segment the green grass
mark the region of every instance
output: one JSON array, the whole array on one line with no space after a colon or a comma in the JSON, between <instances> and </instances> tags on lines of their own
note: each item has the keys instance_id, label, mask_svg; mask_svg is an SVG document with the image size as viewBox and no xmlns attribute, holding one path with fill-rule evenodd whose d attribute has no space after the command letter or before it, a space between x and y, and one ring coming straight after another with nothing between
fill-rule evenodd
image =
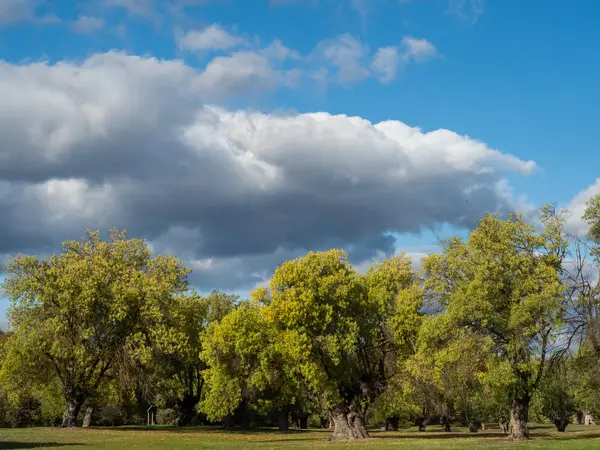
<instances>
[{"instance_id":1,"label":"green grass","mask_svg":"<svg viewBox=\"0 0 600 450\"><path fill-rule=\"evenodd\" d=\"M511 443L495 429L477 433L468 433L465 429L457 428L451 433L443 433L439 427L430 427L427 432L421 433L413 429L391 432L371 431L372 440L350 443L327 443L329 433L325 430L293 431L286 434L267 429L251 431L225 431L219 428L131 427L80 429L67 430L56 428L0 429L0 449L24 449L37 448L75 450L109 449L113 450L128 449L276 449L284 448L303 449L327 448L360 449L475 449L483 448L502 449L540 448L547 449L600 449L600 427L569 426L567 433L556 433L553 426L548 425L531 426L531 440L524 443Z\"/></svg>"}]
</instances>

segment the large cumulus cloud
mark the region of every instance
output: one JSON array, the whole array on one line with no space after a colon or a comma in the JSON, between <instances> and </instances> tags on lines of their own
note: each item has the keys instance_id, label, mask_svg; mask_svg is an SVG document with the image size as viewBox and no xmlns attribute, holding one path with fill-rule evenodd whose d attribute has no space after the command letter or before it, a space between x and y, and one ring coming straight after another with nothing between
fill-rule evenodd
<instances>
[{"instance_id":1,"label":"large cumulus cloud","mask_svg":"<svg viewBox=\"0 0 600 450\"><path fill-rule=\"evenodd\" d=\"M113 52L95 55L82 62L38 63L22 65L0 63L0 214L0 254L55 250L62 239L79 237L85 228L126 227L131 235L147 237L157 250L174 252L195 269L195 281L207 287L244 288L261 281L277 263L313 248L344 247L350 249L357 263L395 250L392 233L412 232L446 223L468 228L486 211L507 211L515 206L502 178L508 173L528 174L535 164L492 149L482 143L443 129L426 133L396 120L373 124L365 119L325 113L282 115L243 110L232 111L206 103L214 98L219 84L205 82L215 71L197 71L179 61L165 61ZM223 89L237 90L241 82L230 85L231 73Z\"/></svg>"}]
</instances>

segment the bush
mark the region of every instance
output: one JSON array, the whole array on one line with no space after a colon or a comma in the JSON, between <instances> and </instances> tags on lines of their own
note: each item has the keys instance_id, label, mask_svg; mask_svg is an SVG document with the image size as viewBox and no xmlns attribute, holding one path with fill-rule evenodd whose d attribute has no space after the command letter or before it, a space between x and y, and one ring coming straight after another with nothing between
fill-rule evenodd
<instances>
[{"instance_id":1,"label":"bush","mask_svg":"<svg viewBox=\"0 0 600 450\"><path fill-rule=\"evenodd\" d=\"M119 406L114 404L108 404L101 408L98 415L97 424L101 426L120 426L126 423L124 410Z\"/></svg>"},{"instance_id":2,"label":"bush","mask_svg":"<svg viewBox=\"0 0 600 450\"><path fill-rule=\"evenodd\" d=\"M23 397L16 406L9 407L5 412L5 420L10 427L16 428L20 428L38 426L42 424L42 417L41 402L35 398L29 397Z\"/></svg>"},{"instance_id":3,"label":"bush","mask_svg":"<svg viewBox=\"0 0 600 450\"><path fill-rule=\"evenodd\" d=\"M168 408L166 409L161 409L157 410L156 415L156 423L160 425L178 425L179 420L180 416L179 412L173 409Z\"/></svg>"}]
</instances>

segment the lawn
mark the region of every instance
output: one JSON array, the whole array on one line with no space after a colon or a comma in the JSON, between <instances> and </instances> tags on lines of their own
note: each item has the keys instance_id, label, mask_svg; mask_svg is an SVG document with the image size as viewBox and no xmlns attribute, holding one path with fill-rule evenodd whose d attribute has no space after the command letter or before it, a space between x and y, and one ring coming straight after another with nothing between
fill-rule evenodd
<instances>
[{"instance_id":1,"label":"lawn","mask_svg":"<svg viewBox=\"0 0 600 450\"><path fill-rule=\"evenodd\" d=\"M362 449L474 449L478 448L509 449L525 448L562 449L600 449L600 427L570 426L566 433L556 433L553 426L546 425L532 426L532 439L525 443L509 443L496 429L472 434L459 427L451 433L443 433L439 427L432 427L426 432L419 432L414 429L391 432L371 431L372 440L355 443L327 443L328 430L292 431L285 435L273 430L238 431L225 431L219 428L132 427L79 429L67 430L55 428L0 429L0 449L28 449L33 448L85 450L100 449L277 449L285 448L304 449L324 448Z\"/></svg>"}]
</instances>

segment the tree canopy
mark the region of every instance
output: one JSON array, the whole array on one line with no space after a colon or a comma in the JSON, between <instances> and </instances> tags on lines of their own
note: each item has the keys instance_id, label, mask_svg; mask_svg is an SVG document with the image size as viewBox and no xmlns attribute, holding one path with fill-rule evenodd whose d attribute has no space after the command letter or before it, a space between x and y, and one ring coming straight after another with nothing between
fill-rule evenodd
<instances>
[{"instance_id":1,"label":"tree canopy","mask_svg":"<svg viewBox=\"0 0 600 450\"><path fill-rule=\"evenodd\" d=\"M20 255L10 260L6 269L8 276L4 286L6 295L13 301L8 314L12 332L0 376L7 387L17 389L23 384L52 383L52 377L57 377L61 384L66 406L62 426L74 426L79 412L85 400L96 392L109 375L122 368L129 361L135 363L147 363L152 354L152 348L158 348L165 352L180 352L182 339L177 330L168 326L170 316L174 313L177 296L183 295L187 289L186 277L189 271L171 256L153 256L144 241L139 239L127 239L124 232L111 230L107 240L102 240L98 232L89 232L82 241L68 241L63 244L63 252L46 260Z\"/></svg>"},{"instance_id":2,"label":"tree canopy","mask_svg":"<svg viewBox=\"0 0 600 450\"><path fill-rule=\"evenodd\" d=\"M383 425L392 431L409 422L424 431L430 423L441 424L446 432L457 423L476 433L488 421L498 422L511 439L527 439L529 417L554 423L558 431L564 431L572 415L590 417L600 410L598 375L600 371L598 268L600 253L600 196L591 199L583 219L590 224L589 236L572 237L565 230L565 212L546 205L537 217L484 215L465 239L453 237L440 241L440 252L425 256L418 271L410 257L400 254L373 263L367 270L358 270L342 249L314 252L283 263L247 300L221 291L199 294L188 283L189 270L171 255L153 255L146 243L113 228L105 238L90 230L80 241L65 241L62 252L47 259L18 255L8 262L4 290L10 301L10 332L0 334L0 425L54 424L73 425L143 423L147 410L158 407L157 419L161 424L188 425L199 423L229 426L275 426L286 432L291 423L298 427L330 425L332 440L369 439L368 426Z\"/></svg>"}]
</instances>

